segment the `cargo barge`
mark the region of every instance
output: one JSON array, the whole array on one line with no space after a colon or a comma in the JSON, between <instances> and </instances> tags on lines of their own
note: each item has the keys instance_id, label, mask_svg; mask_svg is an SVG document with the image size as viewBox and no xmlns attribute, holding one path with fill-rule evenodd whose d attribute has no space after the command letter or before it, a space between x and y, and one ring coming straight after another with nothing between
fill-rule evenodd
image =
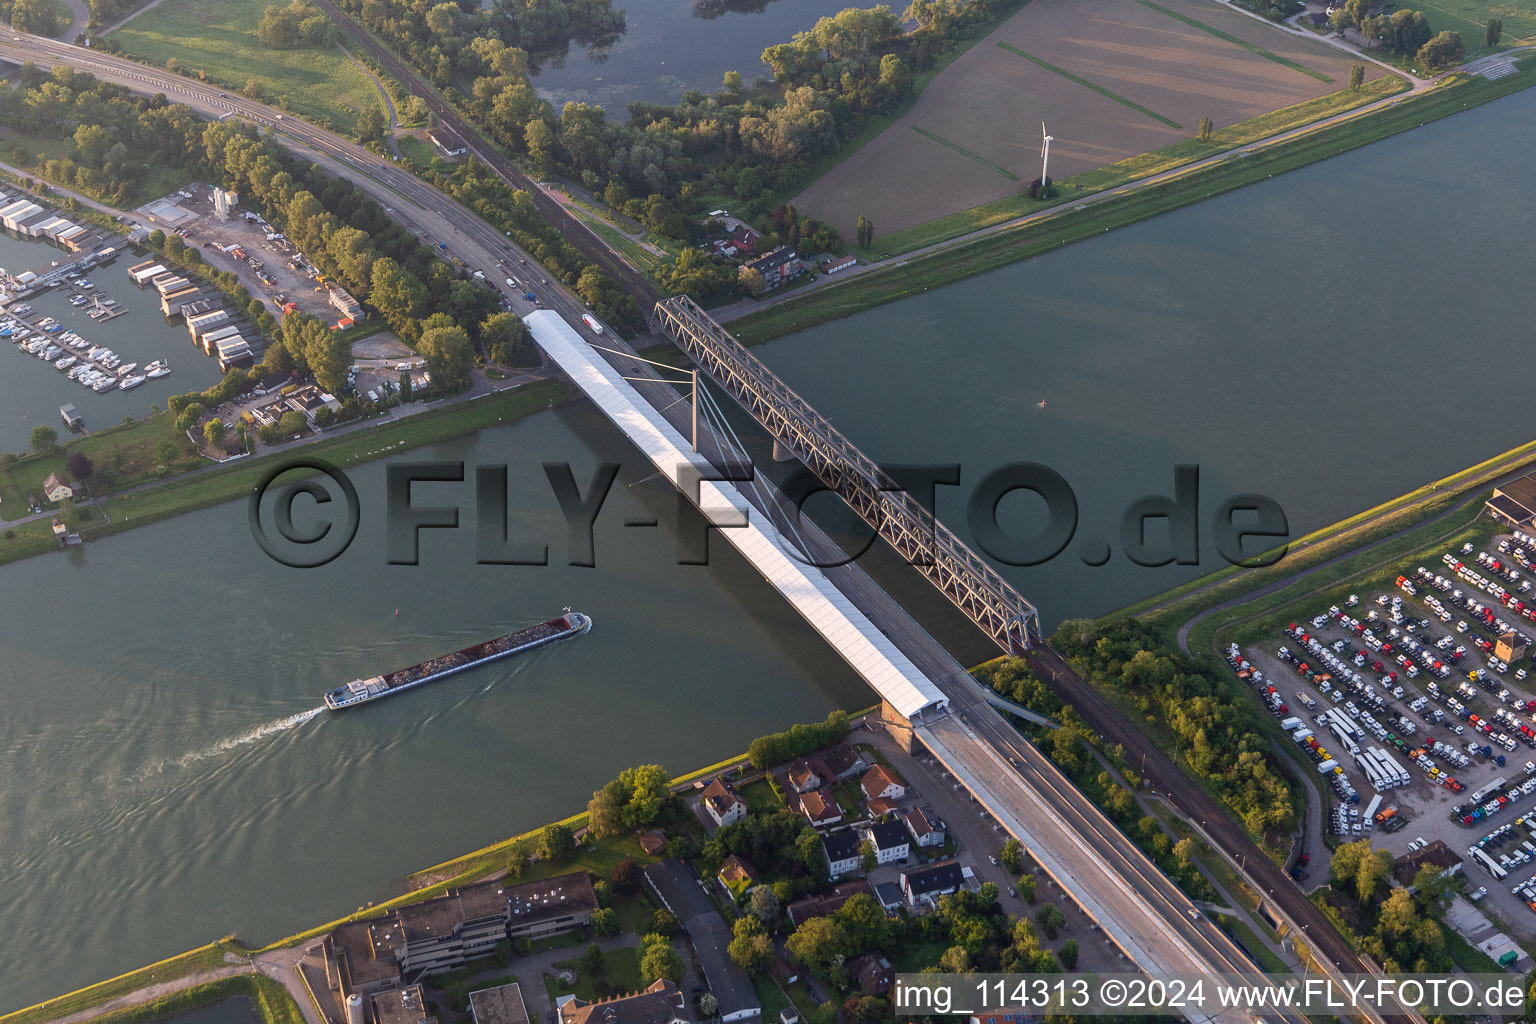
<instances>
[{"instance_id":1,"label":"cargo barge","mask_svg":"<svg viewBox=\"0 0 1536 1024\"><path fill-rule=\"evenodd\" d=\"M589 616L567 609L564 615L537 625L390 673L353 681L326 693L324 699L327 708L338 711L390 696L487 663L564 639L589 632L592 624Z\"/></svg>"}]
</instances>

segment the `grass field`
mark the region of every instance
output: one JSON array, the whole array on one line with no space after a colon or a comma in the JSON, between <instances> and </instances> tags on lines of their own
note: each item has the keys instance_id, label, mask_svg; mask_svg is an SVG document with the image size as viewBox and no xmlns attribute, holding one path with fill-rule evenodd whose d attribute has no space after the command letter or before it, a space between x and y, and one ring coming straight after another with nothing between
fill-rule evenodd
<instances>
[{"instance_id":1,"label":"grass field","mask_svg":"<svg viewBox=\"0 0 1536 1024\"><path fill-rule=\"evenodd\" d=\"M1041 122L1054 137L1049 170L1059 180L1189 139L1207 116L1219 126L1238 123L1339 90L1355 61L1314 39L1288 34L1205 0L1033 0L932 79L910 110L874 138L864 139L833 168L794 197L796 207L836 226L847 237L861 214L876 224L875 257L891 249L884 240L940 217L1011 197L1041 173ZM1369 64L1367 81L1382 77L1384 70Z\"/></svg>"},{"instance_id":2,"label":"grass field","mask_svg":"<svg viewBox=\"0 0 1536 1024\"><path fill-rule=\"evenodd\" d=\"M731 322L731 329L745 344L757 343L898 299L1103 233L1346 151L1536 84L1536 59L1528 55L1517 62L1517 73L1494 82L1478 77L1454 76L1430 91L1375 112L1326 126L1274 145L1250 151L1247 155L1188 171L1144 188L1117 194L1079 210L1070 208L1035 221L916 257L900 265L888 265L795 298Z\"/></svg>"},{"instance_id":3,"label":"grass field","mask_svg":"<svg viewBox=\"0 0 1536 1024\"><path fill-rule=\"evenodd\" d=\"M231 937L76 991L63 996L0 1016L0 1024L39 1024L90 1008L108 1000L158 982L165 982L223 965L225 952L238 949Z\"/></svg>"},{"instance_id":4,"label":"grass field","mask_svg":"<svg viewBox=\"0 0 1536 1024\"><path fill-rule=\"evenodd\" d=\"M255 32L265 5L237 0L167 0L135 18L113 34L126 53L162 65L174 58L190 71L239 90L251 79L259 80L266 88L268 99L314 122L351 134L358 115L366 104L383 105L377 88L366 73L347 60L339 48L278 50L265 48L257 39Z\"/></svg>"}]
</instances>

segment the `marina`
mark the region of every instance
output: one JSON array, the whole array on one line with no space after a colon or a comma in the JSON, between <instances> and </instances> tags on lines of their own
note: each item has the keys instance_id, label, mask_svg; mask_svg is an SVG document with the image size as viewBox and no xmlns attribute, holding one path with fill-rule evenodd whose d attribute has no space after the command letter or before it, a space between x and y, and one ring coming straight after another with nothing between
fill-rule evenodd
<instances>
[{"instance_id":1,"label":"marina","mask_svg":"<svg viewBox=\"0 0 1536 1024\"><path fill-rule=\"evenodd\" d=\"M68 379L99 393L115 390L133 390L151 377L163 377L169 373L168 364L161 358L145 364L141 373L138 362L127 361L107 346L93 344L87 337L67 328L56 318L38 313L28 303L20 303L0 317L0 337L14 343L18 351L51 364Z\"/></svg>"},{"instance_id":2,"label":"marina","mask_svg":"<svg viewBox=\"0 0 1536 1024\"><path fill-rule=\"evenodd\" d=\"M329 709L338 711L387 697L500 659L567 638L584 634L591 629L591 619L584 614L567 610L563 615L531 627L399 670L383 675L357 680L328 692L323 700Z\"/></svg>"}]
</instances>

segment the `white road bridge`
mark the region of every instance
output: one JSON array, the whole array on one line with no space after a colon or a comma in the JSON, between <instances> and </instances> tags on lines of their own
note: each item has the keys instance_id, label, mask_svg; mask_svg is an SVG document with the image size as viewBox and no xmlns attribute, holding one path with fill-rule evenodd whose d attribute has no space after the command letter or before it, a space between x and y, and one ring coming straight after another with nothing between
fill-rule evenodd
<instances>
[{"instance_id":1,"label":"white road bridge","mask_svg":"<svg viewBox=\"0 0 1536 1024\"><path fill-rule=\"evenodd\" d=\"M849 663L1008 832L1020 840L1050 876L1067 891L1138 967L1151 972L1246 972L1258 969L1104 815L990 707L958 666L922 631L928 645L915 648L910 641L917 627L888 597L850 585L869 578L853 566L825 570L809 564L798 543L789 539L769 510L760 509L762 484L745 491L730 481L705 479L722 475L657 407L677 404L670 388L648 400L623 373L557 312L541 311L524 317L537 344L654 465L716 526L717 532L762 574L830 645ZM1215 1015L1190 1014L1192 1020L1222 1019Z\"/></svg>"}]
</instances>

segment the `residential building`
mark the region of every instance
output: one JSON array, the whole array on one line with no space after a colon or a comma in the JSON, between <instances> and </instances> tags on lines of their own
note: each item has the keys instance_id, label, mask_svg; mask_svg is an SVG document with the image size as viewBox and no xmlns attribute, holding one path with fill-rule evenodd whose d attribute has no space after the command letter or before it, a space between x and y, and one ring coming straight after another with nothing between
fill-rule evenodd
<instances>
[{"instance_id":1,"label":"residential building","mask_svg":"<svg viewBox=\"0 0 1536 1024\"><path fill-rule=\"evenodd\" d=\"M905 788L883 766L877 765L865 774L861 780L861 786L867 799L883 797L897 802L905 796Z\"/></svg>"},{"instance_id":2,"label":"residential building","mask_svg":"<svg viewBox=\"0 0 1536 1024\"><path fill-rule=\"evenodd\" d=\"M1394 860L1393 877L1402 886L1411 885L1421 870L1426 867L1439 868L1439 874L1448 877L1460 873L1463 868L1463 859L1446 845L1443 840L1436 839L1417 851L1404 854Z\"/></svg>"},{"instance_id":3,"label":"residential building","mask_svg":"<svg viewBox=\"0 0 1536 1024\"><path fill-rule=\"evenodd\" d=\"M992 1011L973 1014L969 1017L968 1024L1036 1024L1041 1019L1022 1009Z\"/></svg>"},{"instance_id":4,"label":"residential building","mask_svg":"<svg viewBox=\"0 0 1536 1024\"><path fill-rule=\"evenodd\" d=\"M790 764L787 775L790 786L795 793L806 793L834 781L829 768L820 759L799 759Z\"/></svg>"},{"instance_id":5,"label":"residential building","mask_svg":"<svg viewBox=\"0 0 1536 1024\"><path fill-rule=\"evenodd\" d=\"M738 902L745 896L748 891L758 883L758 877L749 864L732 853L725 858L717 875L717 879L731 899Z\"/></svg>"},{"instance_id":6,"label":"residential building","mask_svg":"<svg viewBox=\"0 0 1536 1024\"><path fill-rule=\"evenodd\" d=\"M558 1008L559 1024L690 1024L686 997L676 984L666 979L660 979L646 989L629 995L591 1002L573 997L563 1000ZM486 1024L477 1020L476 1024Z\"/></svg>"},{"instance_id":7,"label":"residential building","mask_svg":"<svg viewBox=\"0 0 1536 1024\"><path fill-rule=\"evenodd\" d=\"M906 860L910 854L911 838L907 830L901 822L876 822L865 830L865 835L875 848L878 863L885 864Z\"/></svg>"},{"instance_id":8,"label":"residential building","mask_svg":"<svg viewBox=\"0 0 1536 1024\"><path fill-rule=\"evenodd\" d=\"M653 856L659 855L665 850L667 843L667 838L664 832L659 829L651 829L640 836L638 842L644 852Z\"/></svg>"},{"instance_id":9,"label":"residential building","mask_svg":"<svg viewBox=\"0 0 1536 1024\"><path fill-rule=\"evenodd\" d=\"M879 819L895 813L899 806L893 801L884 797L877 797L866 801L866 807L872 818Z\"/></svg>"},{"instance_id":10,"label":"residential building","mask_svg":"<svg viewBox=\"0 0 1536 1024\"><path fill-rule=\"evenodd\" d=\"M805 921L815 917L827 916L835 912L854 895L862 894L878 899L874 889L867 881L861 879L839 883L829 893L812 896L790 903L784 910L793 926L797 927Z\"/></svg>"},{"instance_id":11,"label":"residential building","mask_svg":"<svg viewBox=\"0 0 1536 1024\"><path fill-rule=\"evenodd\" d=\"M891 989L894 983L894 970L887 958L876 951L856 958L846 963L849 974L859 985L863 992L870 995L883 995Z\"/></svg>"},{"instance_id":12,"label":"residential building","mask_svg":"<svg viewBox=\"0 0 1536 1024\"><path fill-rule=\"evenodd\" d=\"M460 138L453 132L445 128L437 127L427 131L426 136L443 156L450 158L456 158L468 154L468 148Z\"/></svg>"},{"instance_id":13,"label":"residential building","mask_svg":"<svg viewBox=\"0 0 1536 1024\"><path fill-rule=\"evenodd\" d=\"M904 820L910 834L920 847L934 847L943 846L947 839L944 823L928 808L914 808L905 813Z\"/></svg>"},{"instance_id":14,"label":"residential building","mask_svg":"<svg viewBox=\"0 0 1536 1024\"><path fill-rule=\"evenodd\" d=\"M742 820L747 816L748 806L722 779L716 778L703 792L702 802L706 812L719 828Z\"/></svg>"},{"instance_id":15,"label":"residential building","mask_svg":"<svg viewBox=\"0 0 1536 1024\"><path fill-rule=\"evenodd\" d=\"M823 790L814 790L791 798L797 801L799 812L808 819L815 828L820 829L829 828L842 820L842 812L835 800Z\"/></svg>"},{"instance_id":16,"label":"residential building","mask_svg":"<svg viewBox=\"0 0 1536 1024\"><path fill-rule=\"evenodd\" d=\"M642 869L646 884L662 905L674 915L694 947L706 984L719 1002L719 1015L725 1024L762 1017L762 1007L750 978L729 958L728 947L733 937L731 928L714 908L694 873L680 860L669 858ZM592 1018L588 1024L609 1024L599 1018Z\"/></svg>"},{"instance_id":17,"label":"residential building","mask_svg":"<svg viewBox=\"0 0 1536 1024\"><path fill-rule=\"evenodd\" d=\"M889 914L902 906L905 898L902 887L897 882L879 882L874 885L876 899Z\"/></svg>"},{"instance_id":18,"label":"residential building","mask_svg":"<svg viewBox=\"0 0 1536 1024\"><path fill-rule=\"evenodd\" d=\"M856 257L850 254L839 258L833 258L823 261L818 265L821 272L826 275L832 275L858 265Z\"/></svg>"},{"instance_id":19,"label":"residential building","mask_svg":"<svg viewBox=\"0 0 1536 1024\"><path fill-rule=\"evenodd\" d=\"M72 487L61 477L56 472L50 472L43 482L43 489L45 497L51 502L58 503L68 498L72 498L74 494Z\"/></svg>"},{"instance_id":20,"label":"residential building","mask_svg":"<svg viewBox=\"0 0 1536 1024\"><path fill-rule=\"evenodd\" d=\"M855 829L850 828L828 833L821 838L828 865L829 877L835 879L849 875L861 873L864 837Z\"/></svg>"},{"instance_id":21,"label":"residential building","mask_svg":"<svg viewBox=\"0 0 1536 1024\"><path fill-rule=\"evenodd\" d=\"M841 781L867 770L869 764L863 755L857 748L844 744L830 750L821 759L835 780Z\"/></svg>"},{"instance_id":22,"label":"residential building","mask_svg":"<svg viewBox=\"0 0 1536 1024\"><path fill-rule=\"evenodd\" d=\"M941 896L951 894L959 890L963 883L963 875L958 861L947 860L932 865L903 872L900 877L901 889L909 905L915 908L924 904L933 906Z\"/></svg>"},{"instance_id":23,"label":"residential building","mask_svg":"<svg viewBox=\"0 0 1536 1024\"><path fill-rule=\"evenodd\" d=\"M805 268L794 249L786 246L780 246L744 265L761 274L768 288L771 289L803 273Z\"/></svg>"}]
</instances>

